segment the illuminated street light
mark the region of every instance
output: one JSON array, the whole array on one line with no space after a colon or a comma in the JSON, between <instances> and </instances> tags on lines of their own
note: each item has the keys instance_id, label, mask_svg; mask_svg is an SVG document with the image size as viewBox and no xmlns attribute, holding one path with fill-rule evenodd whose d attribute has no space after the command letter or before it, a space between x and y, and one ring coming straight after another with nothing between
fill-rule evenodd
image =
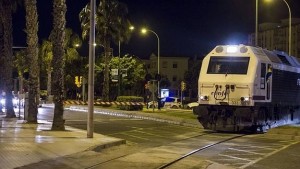
<instances>
[{"instance_id":1,"label":"illuminated street light","mask_svg":"<svg viewBox=\"0 0 300 169\"><path fill-rule=\"evenodd\" d=\"M157 72L158 76L160 73L160 44L159 37L156 32L153 31L149 29L143 28L142 30L141 28L141 33L144 34L146 34L148 31L154 33L157 38L158 44L158 48L157 46L158 50L157 55L158 58L157 63L158 61ZM158 90L158 98L160 93L159 89L160 91L159 84L159 79L158 82L158 88L157 86Z\"/></svg>"},{"instance_id":2,"label":"illuminated street light","mask_svg":"<svg viewBox=\"0 0 300 169\"><path fill-rule=\"evenodd\" d=\"M289 5L286 0L283 0L287 6L289 11L289 43L288 41L289 45L289 55L291 55L291 50L292 36L291 38L292 34L292 30L291 21L292 19L291 14L291 10ZM257 44L258 40L258 0L256 0L256 17L255 32L255 46L259 45ZM273 0L264 0L267 2L271 2Z\"/></svg>"},{"instance_id":3,"label":"illuminated street light","mask_svg":"<svg viewBox=\"0 0 300 169\"><path fill-rule=\"evenodd\" d=\"M120 88L121 84L120 83L120 77L121 79L120 72L120 64L121 50L121 41L119 40L118 44L119 42L118 46L119 44L119 53L118 58L119 56L118 72L118 96L120 96L120 90L121 92ZM131 31L135 30L134 29L134 26L130 26L129 29Z\"/></svg>"}]
</instances>

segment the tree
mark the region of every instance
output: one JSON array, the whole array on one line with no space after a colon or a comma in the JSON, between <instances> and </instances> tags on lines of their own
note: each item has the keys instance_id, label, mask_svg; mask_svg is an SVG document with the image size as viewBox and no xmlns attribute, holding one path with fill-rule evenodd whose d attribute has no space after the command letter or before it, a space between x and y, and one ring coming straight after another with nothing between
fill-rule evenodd
<instances>
[{"instance_id":1,"label":"tree","mask_svg":"<svg viewBox=\"0 0 300 169\"><path fill-rule=\"evenodd\" d=\"M198 93L198 82L200 70L201 68L202 60L200 60L196 58L192 59L189 64L189 69L186 73L185 71L184 80L186 82L188 90L189 88L190 90L190 97L193 98L197 97Z\"/></svg>"},{"instance_id":2,"label":"tree","mask_svg":"<svg viewBox=\"0 0 300 169\"><path fill-rule=\"evenodd\" d=\"M30 123L37 123L38 106L39 98L39 69L38 58L39 60L38 51L38 34L37 36L38 28L38 17L37 13L36 0L25 0L26 22L27 44L28 45L27 50L27 60L29 63L29 70L28 91L28 116L27 121Z\"/></svg>"},{"instance_id":3,"label":"tree","mask_svg":"<svg viewBox=\"0 0 300 169\"><path fill-rule=\"evenodd\" d=\"M109 91L109 62L112 56L111 42L127 42L130 36L129 26L130 28L130 23L127 17L128 12L127 7L124 3L121 3L116 0L111 0L107 1L105 0L101 0L97 9L96 14L96 42L104 46L104 80L103 91L102 96L103 94L103 100L108 101L110 92ZM88 4L80 13L79 17L80 19L82 30L82 37L85 39L89 32L89 26L90 8L89 10L90 5Z\"/></svg>"},{"instance_id":4,"label":"tree","mask_svg":"<svg viewBox=\"0 0 300 169\"><path fill-rule=\"evenodd\" d=\"M5 93L6 105L5 104L6 110L6 117L8 118L12 118L16 117L13 107L12 99L13 97L12 93L13 87L12 69L13 67L13 53L12 49L13 45L12 28L12 13L14 10L16 6L17 2L17 0L0 0L0 33L1 37L0 38L0 54L1 60L3 64L2 69L4 69L0 71L2 79L3 81L1 85L2 89Z\"/></svg>"},{"instance_id":5,"label":"tree","mask_svg":"<svg viewBox=\"0 0 300 169\"><path fill-rule=\"evenodd\" d=\"M14 64L16 69L17 69L19 82L19 89L23 90L24 82L23 74L26 72L28 72L28 67L29 67L26 61L26 51L27 50L23 49L22 50L15 52Z\"/></svg>"},{"instance_id":6,"label":"tree","mask_svg":"<svg viewBox=\"0 0 300 169\"><path fill-rule=\"evenodd\" d=\"M63 106L64 96L63 98L64 89L63 84L64 78L63 80L64 74L64 65L65 43L65 32L66 18L65 20L66 9L67 9L65 0L53 0L53 28L52 33L51 40L53 43L53 59L52 63L53 71L52 92L54 97L53 96L54 105L55 103L53 121L51 130L65 130L63 115L64 111Z\"/></svg>"},{"instance_id":7,"label":"tree","mask_svg":"<svg viewBox=\"0 0 300 169\"><path fill-rule=\"evenodd\" d=\"M48 96L51 95L51 90L52 72L53 68L52 67L52 61L53 57L52 44L51 42L47 40L43 40L42 45L41 45L39 54L43 64L42 65L46 71L47 73L47 94Z\"/></svg>"},{"instance_id":8,"label":"tree","mask_svg":"<svg viewBox=\"0 0 300 169\"><path fill-rule=\"evenodd\" d=\"M66 68L71 67L74 60L76 60L80 59L80 56L77 50L78 46L81 46L82 42L78 35L71 30L73 29L68 28L65 32L65 42L64 46L66 47L66 51L64 55L65 64ZM51 37L52 35L51 33L49 40L43 40L42 44L40 48L40 56L43 63L43 68L46 69L47 75L47 94L51 96L51 84L52 78L51 74L53 69L52 64L51 65L53 58L53 46L51 41ZM70 69L64 69L66 70L66 74L68 74L68 70L72 70Z\"/></svg>"},{"instance_id":9,"label":"tree","mask_svg":"<svg viewBox=\"0 0 300 169\"><path fill-rule=\"evenodd\" d=\"M110 62L109 64L109 68L112 69L117 69L124 70L123 75L121 75L120 81L119 83L123 85L121 85L123 90L125 89L129 95L141 95L141 90L142 92L143 88L144 83L143 83L146 72L145 65L138 58L137 60L134 56L124 55L126 56L120 58L118 57L113 57ZM126 72L126 76L124 76L125 71Z\"/></svg>"}]
</instances>

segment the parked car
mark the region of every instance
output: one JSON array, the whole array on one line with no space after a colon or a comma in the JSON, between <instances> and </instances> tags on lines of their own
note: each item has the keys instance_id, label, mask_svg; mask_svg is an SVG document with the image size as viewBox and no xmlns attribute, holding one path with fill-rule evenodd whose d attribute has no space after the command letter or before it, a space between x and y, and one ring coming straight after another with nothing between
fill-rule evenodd
<instances>
[{"instance_id":1,"label":"parked car","mask_svg":"<svg viewBox=\"0 0 300 169\"><path fill-rule=\"evenodd\" d=\"M197 102L190 102L192 103L188 103L187 106L188 109L192 109L194 107L198 106L200 104Z\"/></svg>"},{"instance_id":2,"label":"parked car","mask_svg":"<svg viewBox=\"0 0 300 169\"><path fill-rule=\"evenodd\" d=\"M156 101L150 101L146 104L148 104L148 108L153 108L153 104L155 109L156 108L158 107L158 102Z\"/></svg>"},{"instance_id":3,"label":"parked car","mask_svg":"<svg viewBox=\"0 0 300 169\"><path fill-rule=\"evenodd\" d=\"M174 109L180 108L182 107L181 100L179 98L175 97L169 97L162 99L163 103L163 107L166 108L176 108Z\"/></svg>"}]
</instances>

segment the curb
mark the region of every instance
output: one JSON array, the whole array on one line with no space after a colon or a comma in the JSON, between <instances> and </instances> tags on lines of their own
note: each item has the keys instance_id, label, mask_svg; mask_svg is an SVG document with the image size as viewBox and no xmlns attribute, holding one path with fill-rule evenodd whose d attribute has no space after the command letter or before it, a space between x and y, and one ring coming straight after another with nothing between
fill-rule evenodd
<instances>
[{"instance_id":1,"label":"curb","mask_svg":"<svg viewBox=\"0 0 300 169\"><path fill-rule=\"evenodd\" d=\"M124 139L117 141L108 143L106 144L93 146L89 148L86 150L84 151L91 151L100 152L101 150L115 146L117 146L121 145L126 144L126 140L122 140Z\"/></svg>"}]
</instances>

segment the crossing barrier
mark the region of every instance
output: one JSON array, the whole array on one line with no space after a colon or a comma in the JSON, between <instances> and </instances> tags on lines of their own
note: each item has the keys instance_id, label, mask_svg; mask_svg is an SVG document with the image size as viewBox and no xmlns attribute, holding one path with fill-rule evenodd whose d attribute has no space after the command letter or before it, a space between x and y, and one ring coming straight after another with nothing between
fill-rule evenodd
<instances>
[{"instance_id":1,"label":"crossing barrier","mask_svg":"<svg viewBox=\"0 0 300 169\"><path fill-rule=\"evenodd\" d=\"M144 105L142 106L146 105L145 103L141 102L110 102L100 101L96 101L95 100L94 105L107 105L105 106L110 105ZM65 103L63 104L68 105L87 105L88 103L88 102L73 100L68 100L63 102Z\"/></svg>"}]
</instances>

